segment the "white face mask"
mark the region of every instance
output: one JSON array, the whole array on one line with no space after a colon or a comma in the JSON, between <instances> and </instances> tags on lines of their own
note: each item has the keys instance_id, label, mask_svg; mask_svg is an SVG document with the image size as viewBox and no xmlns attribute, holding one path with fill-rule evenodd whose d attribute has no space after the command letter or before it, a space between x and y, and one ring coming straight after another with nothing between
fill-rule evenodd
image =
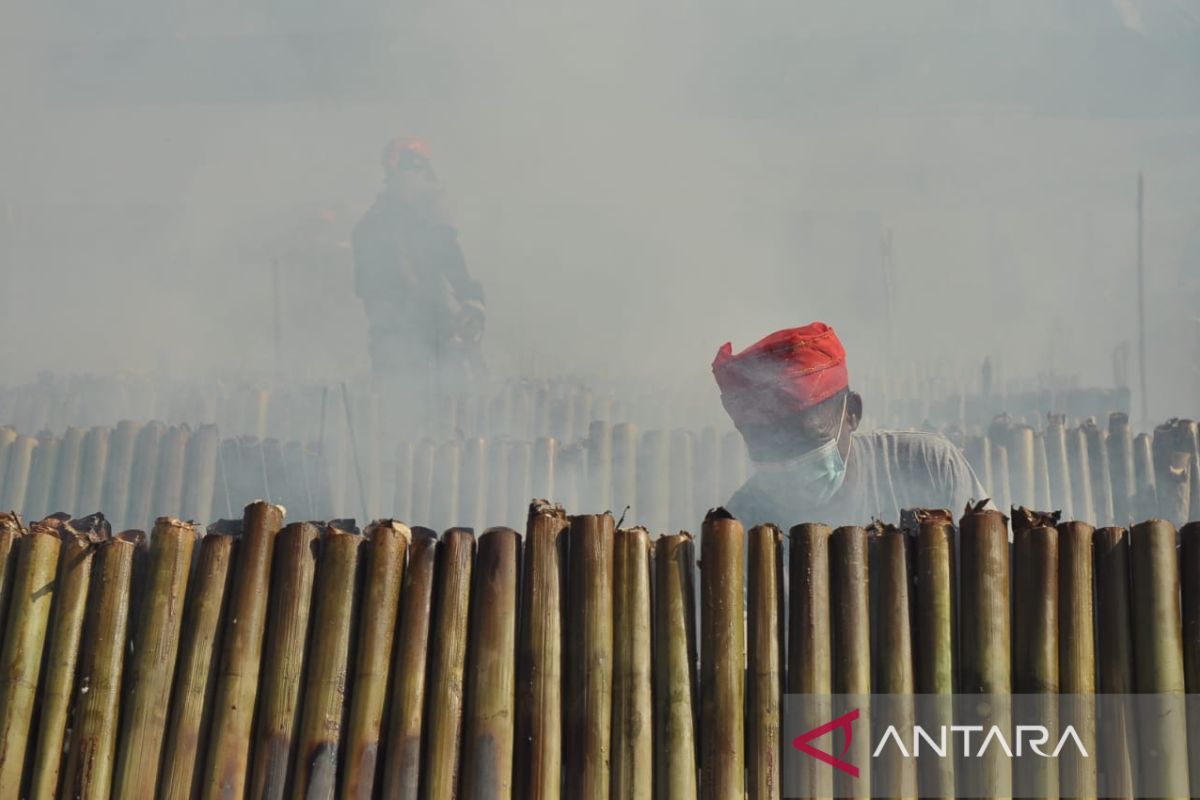
<instances>
[{"instance_id":1,"label":"white face mask","mask_svg":"<svg viewBox=\"0 0 1200 800\"><path fill-rule=\"evenodd\" d=\"M825 506L836 494L844 482L847 464L838 447L845 420L846 402L845 398L837 435L816 448L797 457L783 462L759 463L756 468L767 490L773 494L790 495L803 507L812 508Z\"/></svg>"}]
</instances>

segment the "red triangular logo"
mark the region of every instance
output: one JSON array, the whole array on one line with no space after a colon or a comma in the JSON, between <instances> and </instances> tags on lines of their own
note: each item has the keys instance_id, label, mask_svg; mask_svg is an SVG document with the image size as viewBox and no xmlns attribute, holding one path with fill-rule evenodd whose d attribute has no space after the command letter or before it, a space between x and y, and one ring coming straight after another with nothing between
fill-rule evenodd
<instances>
[{"instance_id":1,"label":"red triangular logo","mask_svg":"<svg viewBox=\"0 0 1200 800\"><path fill-rule=\"evenodd\" d=\"M849 749L852 739L852 723L860 717L860 710L856 708L795 738L791 744L794 748L856 778L859 778L859 770L857 766L816 748L809 744L812 740L838 729L844 730L845 742L841 755L845 756Z\"/></svg>"}]
</instances>

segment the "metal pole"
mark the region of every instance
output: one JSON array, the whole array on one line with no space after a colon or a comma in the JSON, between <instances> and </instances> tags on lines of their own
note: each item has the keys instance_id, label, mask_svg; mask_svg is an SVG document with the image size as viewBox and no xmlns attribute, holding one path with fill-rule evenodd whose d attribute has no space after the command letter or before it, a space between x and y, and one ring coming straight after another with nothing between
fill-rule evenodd
<instances>
[{"instance_id":1,"label":"metal pole","mask_svg":"<svg viewBox=\"0 0 1200 800\"><path fill-rule=\"evenodd\" d=\"M1139 372L1141 398L1141 412L1144 423L1148 425L1150 416L1146 372L1146 344L1143 247L1144 217L1144 183L1142 174L1139 170L1137 188L1137 257L1138 303Z\"/></svg>"}]
</instances>

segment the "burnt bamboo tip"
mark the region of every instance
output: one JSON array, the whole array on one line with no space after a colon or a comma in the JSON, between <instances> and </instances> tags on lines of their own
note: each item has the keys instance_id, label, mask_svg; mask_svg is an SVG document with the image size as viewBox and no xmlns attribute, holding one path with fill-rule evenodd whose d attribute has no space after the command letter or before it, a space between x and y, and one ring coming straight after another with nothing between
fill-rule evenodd
<instances>
[{"instance_id":1,"label":"burnt bamboo tip","mask_svg":"<svg viewBox=\"0 0 1200 800\"><path fill-rule=\"evenodd\" d=\"M365 535L369 538L373 538L386 535L390 533L398 535L403 539L406 545L411 543L413 536L411 529L406 525L398 520L391 518L379 519L372 522L366 528Z\"/></svg>"},{"instance_id":2,"label":"burnt bamboo tip","mask_svg":"<svg viewBox=\"0 0 1200 800\"><path fill-rule=\"evenodd\" d=\"M356 534L360 533L356 519L352 518L342 518L338 519L332 519L325 523L324 528L331 529L343 532L347 532Z\"/></svg>"},{"instance_id":3,"label":"burnt bamboo tip","mask_svg":"<svg viewBox=\"0 0 1200 800\"><path fill-rule=\"evenodd\" d=\"M94 542L111 538L112 534L111 525L102 513L97 512L86 516L70 520L68 524L69 528Z\"/></svg>"},{"instance_id":4,"label":"burnt bamboo tip","mask_svg":"<svg viewBox=\"0 0 1200 800\"><path fill-rule=\"evenodd\" d=\"M710 509L707 513L704 520L705 524L723 520L736 520L736 517L725 508L720 506L715 508Z\"/></svg>"},{"instance_id":5,"label":"burnt bamboo tip","mask_svg":"<svg viewBox=\"0 0 1200 800\"><path fill-rule=\"evenodd\" d=\"M535 518L544 516L566 521L567 517L565 510L561 505L552 503L544 499L534 499L529 506L527 519L531 523Z\"/></svg>"},{"instance_id":6,"label":"burnt bamboo tip","mask_svg":"<svg viewBox=\"0 0 1200 800\"><path fill-rule=\"evenodd\" d=\"M441 538L444 541L454 538L465 538L473 540L475 537L474 530L468 527L452 527L444 531Z\"/></svg>"},{"instance_id":7,"label":"burnt bamboo tip","mask_svg":"<svg viewBox=\"0 0 1200 800\"><path fill-rule=\"evenodd\" d=\"M113 540L129 543L139 548L146 546L147 541L145 532L140 530L130 529L118 533Z\"/></svg>"},{"instance_id":8,"label":"burnt bamboo tip","mask_svg":"<svg viewBox=\"0 0 1200 800\"><path fill-rule=\"evenodd\" d=\"M965 523L966 519L989 515L996 515L1003 519L1007 522L1007 517L1001 512L993 508L986 508L992 502L990 498L981 498L983 499L969 501L966 506L961 521Z\"/></svg>"},{"instance_id":9,"label":"burnt bamboo tip","mask_svg":"<svg viewBox=\"0 0 1200 800\"><path fill-rule=\"evenodd\" d=\"M173 531L183 534L190 534L194 536L196 532L194 523L176 518L165 516L157 517L153 530L155 536Z\"/></svg>"},{"instance_id":10,"label":"burnt bamboo tip","mask_svg":"<svg viewBox=\"0 0 1200 800\"><path fill-rule=\"evenodd\" d=\"M925 524L939 523L953 525L954 521L952 513L949 509L941 508L913 508L901 510L900 521L900 527L906 530L916 530L920 525Z\"/></svg>"},{"instance_id":11,"label":"burnt bamboo tip","mask_svg":"<svg viewBox=\"0 0 1200 800\"><path fill-rule=\"evenodd\" d=\"M437 541L438 535L436 531L427 527L419 526L411 528L412 544L421 541Z\"/></svg>"},{"instance_id":12,"label":"burnt bamboo tip","mask_svg":"<svg viewBox=\"0 0 1200 800\"><path fill-rule=\"evenodd\" d=\"M243 535L244 530L243 521L240 519L218 519L217 521L210 524L207 529L208 535L221 535L239 538Z\"/></svg>"},{"instance_id":13,"label":"burnt bamboo tip","mask_svg":"<svg viewBox=\"0 0 1200 800\"><path fill-rule=\"evenodd\" d=\"M246 505L244 511L245 516L254 513L269 513L274 512L279 514L281 518L286 516L286 508L280 504L273 504L261 499L258 499Z\"/></svg>"},{"instance_id":14,"label":"burnt bamboo tip","mask_svg":"<svg viewBox=\"0 0 1200 800\"><path fill-rule=\"evenodd\" d=\"M1110 413L1109 418L1109 422L1110 430L1128 426L1129 422L1129 417L1127 413L1118 411Z\"/></svg>"},{"instance_id":15,"label":"burnt bamboo tip","mask_svg":"<svg viewBox=\"0 0 1200 800\"><path fill-rule=\"evenodd\" d=\"M1061 520L1061 511L1036 511L1023 506L1013 506L1011 520L1014 533L1023 532L1037 528L1056 528Z\"/></svg>"},{"instance_id":16,"label":"burnt bamboo tip","mask_svg":"<svg viewBox=\"0 0 1200 800\"><path fill-rule=\"evenodd\" d=\"M0 513L0 532L11 532L19 535L25 531L25 527L19 514L14 511L9 512L4 512Z\"/></svg>"}]
</instances>

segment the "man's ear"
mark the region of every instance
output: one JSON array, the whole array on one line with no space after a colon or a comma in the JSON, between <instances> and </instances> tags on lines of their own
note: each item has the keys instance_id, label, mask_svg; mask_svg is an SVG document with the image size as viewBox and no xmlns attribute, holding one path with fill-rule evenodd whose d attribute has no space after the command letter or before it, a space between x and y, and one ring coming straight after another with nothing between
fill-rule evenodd
<instances>
[{"instance_id":1,"label":"man's ear","mask_svg":"<svg viewBox=\"0 0 1200 800\"><path fill-rule=\"evenodd\" d=\"M850 431L854 431L858 428L863 412L863 401L861 396L858 392L851 391L848 396L847 400L846 417L846 423Z\"/></svg>"}]
</instances>

